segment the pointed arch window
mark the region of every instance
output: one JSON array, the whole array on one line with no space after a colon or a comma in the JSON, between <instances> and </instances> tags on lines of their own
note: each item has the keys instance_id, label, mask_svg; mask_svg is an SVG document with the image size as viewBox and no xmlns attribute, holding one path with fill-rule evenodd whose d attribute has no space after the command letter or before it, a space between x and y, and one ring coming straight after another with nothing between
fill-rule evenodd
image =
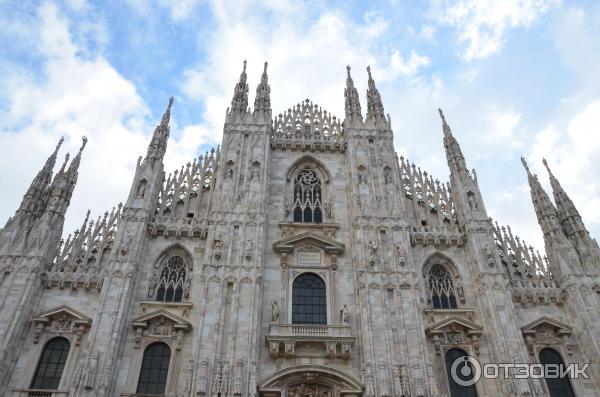
<instances>
[{"instance_id":1,"label":"pointed arch window","mask_svg":"<svg viewBox=\"0 0 600 397\"><path fill-rule=\"evenodd\" d=\"M546 383L550 397L575 397L568 375L566 373L564 377L556 378L545 378ZM539 358L540 364L545 365L561 368L564 367L564 363L559 353L555 350L551 348L544 348L539 353Z\"/></svg>"},{"instance_id":2,"label":"pointed arch window","mask_svg":"<svg viewBox=\"0 0 600 397\"><path fill-rule=\"evenodd\" d=\"M52 390L57 390L59 386L62 375L70 348L70 343L66 338L60 337L55 337L46 344L43 350L31 385L31 389Z\"/></svg>"},{"instance_id":3,"label":"pointed arch window","mask_svg":"<svg viewBox=\"0 0 600 397\"><path fill-rule=\"evenodd\" d=\"M448 380L450 395L450 397L477 397L477 392L474 385L464 386L459 384L454 380L454 376L458 376L462 381L467 382L471 380L475 374L475 370L472 364L467 359L468 356L466 352L461 349L454 348L447 351L445 355L445 362ZM452 367L456 360L461 360L453 372Z\"/></svg>"},{"instance_id":4,"label":"pointed arch window","mask_svg":"<svg viewBox=\"0 0 600 397\"><path fill-rule=\"evenodd\" d=\"M170 362L171 350L165 343L157 342L150 345L145 349L142 361L140 373L136 393L140 394L159 395L163 395L165 391Z\"/></svg>"},{"instance_id":5,"label":"pointed arch window","mask_svg":"<svg viewBox=\"0 0 600 397\"><path fill-rule=\"evenodd\" d=\"M292 290L292 323L297 324L327 324L326 286L324 280L314 273L304 273L296 278L293 283Z\"/></svg>"},{"instance_id":6,"label":"pointed arch window","mask_svg":"<svg viewBox=\"0 0 600 397\"><path fill-rule=\"evenodd\" d=\"M166 302L181 302L184 292L184 287L186 279L186 269L184 259L178 255L170 257L162 267L157 285L156 300Z\"/></svg>"},{"instance_id":7,"label":"pointed arch window","mask_svg":"<svg viewBox=\"0 0 600 397\"><path fill-rule=\"evenodd\" d=\"M457 295L451 275L447 268L441 264L437 263L432 265L428 275L428 283L430 299L432 305L434 309L453 309L457 308Z\"/></svg>"},{"instance_id":8,"label":"pointed arch window","mask_svg":"<svg viewBox=\"0 0 600 397\"><path fill-rule=\"evenodd\" d=\"M322 223L323 218L322 207L322 187L321 180L313 170L307 169L302 169L297 175L294 182L294 209L293 216L294 222L313 223Z\"/></svg>"}]
</instances>

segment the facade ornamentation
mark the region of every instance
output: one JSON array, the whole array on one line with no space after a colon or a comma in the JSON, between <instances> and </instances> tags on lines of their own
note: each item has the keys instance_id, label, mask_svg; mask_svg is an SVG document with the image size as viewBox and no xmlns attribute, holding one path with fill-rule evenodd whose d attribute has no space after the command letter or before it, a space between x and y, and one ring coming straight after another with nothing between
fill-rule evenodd
<instances>
[{"instance_id":1,"label":"facade ornamentation","mask_svg":"<svg viewBox=\"0 0 600 397\"><path fill-rule=\"evenodd\" d=\"M481 360L591 362L600 355L599 289L600 248L586 228L575 205L545 162L553 195L547 195L539 178L522 159L535 213L543 233L545 253L541 253L489 218L474 170L470 171L457 139L441 111L440 149L443 145L450 174L448 181L439 180L395 152L393 128L370 69L364 75L368 88L363 107L348 66L343 91L344 117L339 118L307 99L279 114L273 112L266 63L257 86L253 109L245 62L224 120L222 144L169 173L163 164L169 140L172 98L137 163L125 202L96 218L87 213L78 230L62 238L63 223L76 185L86 139L77 154L56 165L61 140L33 179L15 213L0 230L0 395L12 397L70 394L85 397L126 397L146 395L224 397L429 397L450 395L447 358L474 356ZM489 396L548 394L549 383L517 380L502 382L482 378L471 391ZM590 380L573 379L569 385L578 397L599 395L599 369L590 365ZM36 370L47 363L52 348L57 369L47 383L52 389L28 389L42 384Z\"/></svg>"}]
</instances>

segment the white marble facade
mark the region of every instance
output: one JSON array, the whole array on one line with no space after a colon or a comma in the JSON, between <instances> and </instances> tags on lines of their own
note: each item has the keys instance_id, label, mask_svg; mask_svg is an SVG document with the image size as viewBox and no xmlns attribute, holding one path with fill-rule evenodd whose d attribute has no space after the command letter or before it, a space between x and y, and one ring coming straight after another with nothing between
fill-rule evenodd
<instances>
[{"instance_id":1,"label":"white marble facade","mask_svg":"<svg viewBox=\"0 0 600 397\"><path fill-rule=\"evenodd\" d=\"M26 192L19 209L0 232L0 396L154 396L140 387L144 355L152 345L166 367L151 374L149 379L165 377L163 395L220 397L451 396L445 357L451 349L459 349L483 362L538 363L541 349L554 349L565 363L590 363L588 379L570 380L574 396L600 396L600 251L572 202L551 172L552 201L525 164L536 213L544 235L547 260L488 217L474 171L468 171L458 143L442 115L443 137L450 173L449 183L442 183L395 153L391 123L370 73L365 117L348 67L344 119L338 119L307 99L278 116L272 115L266 63L253 108L249 109L245 65L225 119L222 146L166 175L162 164L169 136L170 102L145 155L139 158L129 197L96 220L86 218L78 232L61 241L63 220L75 185L82 151L52 176L60 143ZM474 387L478 396L549 396L547 384L539 379L481 379ZM63 354L58 378L50 388L37 378L42 357L52 342ZM301 298L301 283L312 283L311 296Z\"/></svg>"}]
</instances>

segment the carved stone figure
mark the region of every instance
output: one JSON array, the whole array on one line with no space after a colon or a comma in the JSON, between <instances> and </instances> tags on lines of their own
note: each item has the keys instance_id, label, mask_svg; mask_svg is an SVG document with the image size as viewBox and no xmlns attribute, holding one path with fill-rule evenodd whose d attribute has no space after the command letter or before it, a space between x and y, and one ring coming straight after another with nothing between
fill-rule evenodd
<instances>
[{"instance_id":1,"label":"carved stone figure","mask_svg":"<svg viewBox=\"0 0 600 397\"><path fill-rule=\"evenodd\" d=\"M277 322L279 319L279 307L277 301L278 300L275 300L271 302L271 321L273 322Z\"/></svg>"},{"instance_id":2,"label":"carved stone figure","mask_svg":"<svg viewBox=\"0 0 600 397\"><path fill-rule=\"evenodd\" d=\"M350 324L350 318L351 314L349 309L345 303L340 311L341 315L341 319L342 323L345 323Z\"/></svg>"}]
</instances>

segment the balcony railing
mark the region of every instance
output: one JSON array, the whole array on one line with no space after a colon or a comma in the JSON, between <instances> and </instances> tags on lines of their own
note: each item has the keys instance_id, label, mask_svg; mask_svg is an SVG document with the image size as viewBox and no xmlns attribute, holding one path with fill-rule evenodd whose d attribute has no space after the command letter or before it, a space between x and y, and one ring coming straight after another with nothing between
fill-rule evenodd
<instances>
[{"instance_id":1,"label":"balcony railing","mask_svg":"<svg viewBox=\"0 0 600 397\"><path fill-rule=\"evenodd\" d=\"M321 345L325 347L327 356L346 358L350 356L355 337L351 335L351 325L297 324L271 324L269 333L266 337L271 356L276 357L282 355L290 357L296 355L295 347L297 342L313 342Z\"/></svg>"}]
</instances>

